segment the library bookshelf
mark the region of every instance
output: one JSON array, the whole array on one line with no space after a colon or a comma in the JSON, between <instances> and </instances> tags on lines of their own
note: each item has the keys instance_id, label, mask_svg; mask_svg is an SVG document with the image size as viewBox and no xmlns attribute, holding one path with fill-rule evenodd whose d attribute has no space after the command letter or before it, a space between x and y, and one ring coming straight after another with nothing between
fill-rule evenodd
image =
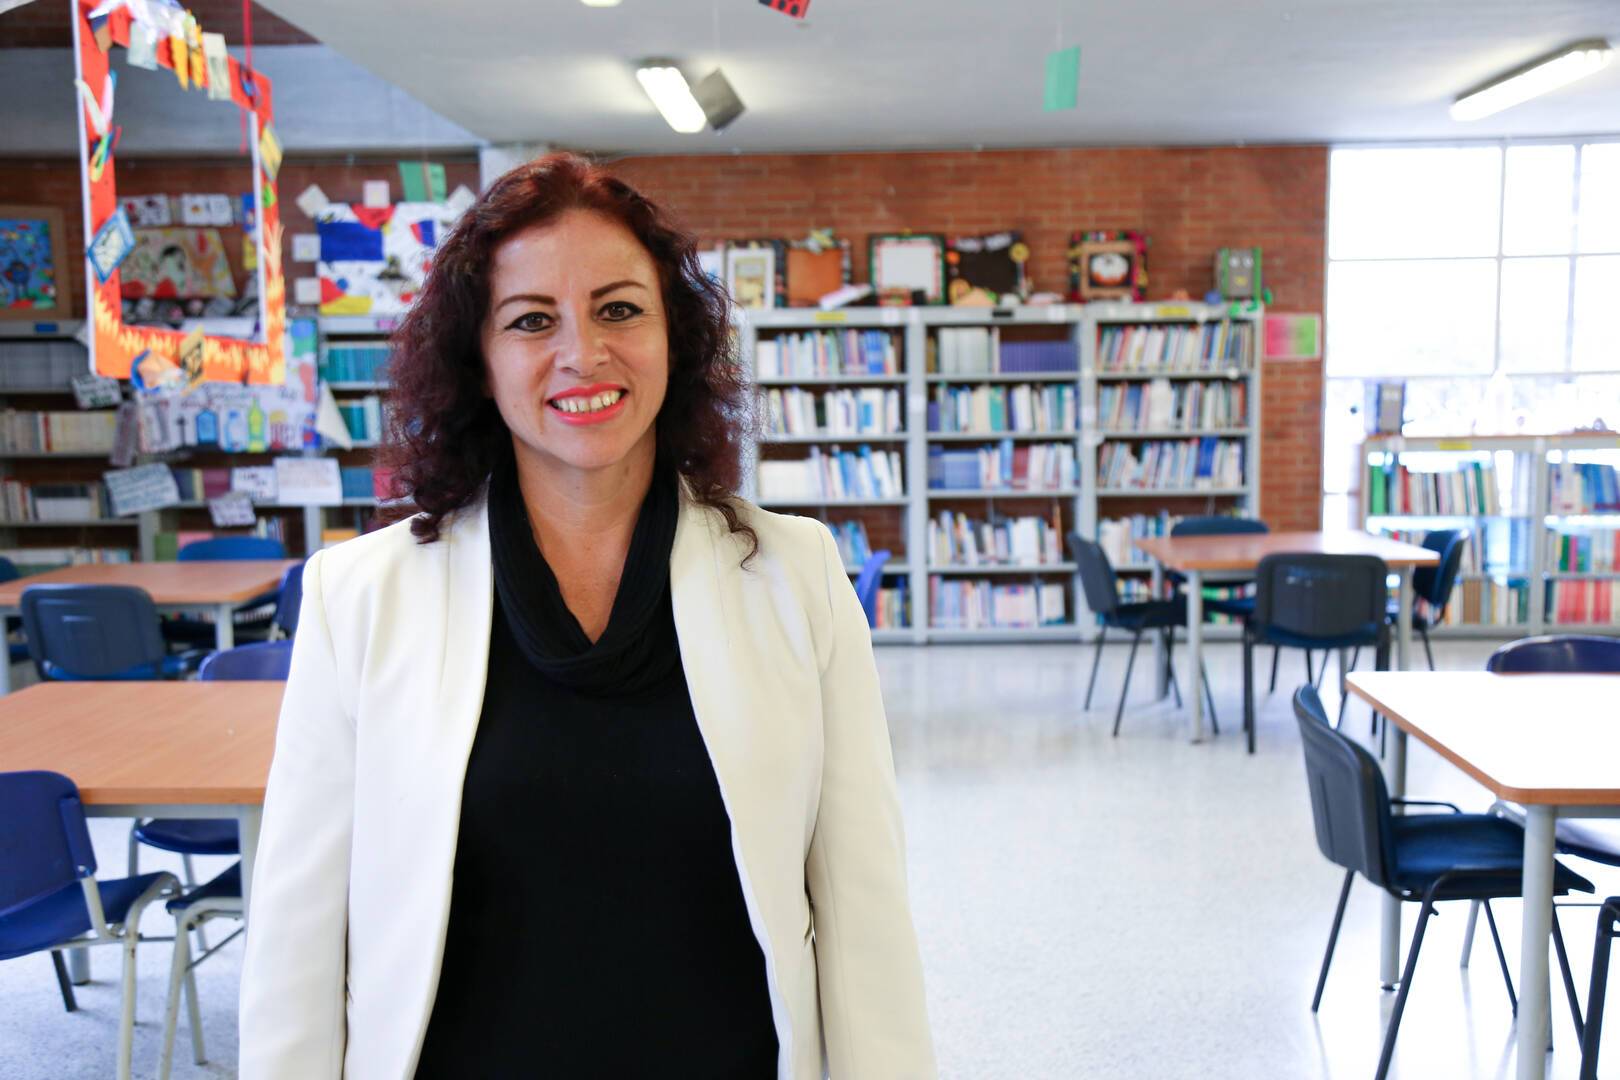
<instances>
[{"instance_id":1,"label":"library bookshelf","mask_svg":"<svg viewBox=\"0 0 1620 1080\"><path fill-rule=\"evenodd\" d=\"M1363 528L1417 541L1434 528L1465 528L1471 532L1470 545L1444 622L1431 630L1431 634L1507 638L1553 632L1620 634L1620 433L1592 432L1543 435L1463 436L1374 436L1364 443L1358 505Z\"/></svg>"}]
</instances>

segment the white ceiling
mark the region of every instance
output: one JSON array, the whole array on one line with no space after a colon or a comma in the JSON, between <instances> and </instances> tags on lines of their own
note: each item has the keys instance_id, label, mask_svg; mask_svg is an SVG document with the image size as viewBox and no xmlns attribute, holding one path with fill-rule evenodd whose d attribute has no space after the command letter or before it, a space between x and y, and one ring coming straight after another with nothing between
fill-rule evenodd
<instances>
[{"instance_id":1,"label":"white ceiling","mask_svg":"<svg viewBox=\"0 0 1620 1080\"><path fill-rule=\"evenodd\" d=\"M589 9L576 0L267 0L264 5L463 127L494 142L543 142L601 151L694 152L1432 139L1620 133L1620 61L1586 81L1476 124L1454 124L1446 110L1455 94L1553 48L1596 35L1620 41L1620 0L1095 0L813 0L808 20L797 22L749 0L626 0L616 9ZM721 65L749 110L724 133L680 136L667 129L634 80L632 60L649 56L672 56L694 79ZM1081 46L1080 106L1074 111L1043 113L1044 55L1072 43Z\"/></svg>"}]
</instances>

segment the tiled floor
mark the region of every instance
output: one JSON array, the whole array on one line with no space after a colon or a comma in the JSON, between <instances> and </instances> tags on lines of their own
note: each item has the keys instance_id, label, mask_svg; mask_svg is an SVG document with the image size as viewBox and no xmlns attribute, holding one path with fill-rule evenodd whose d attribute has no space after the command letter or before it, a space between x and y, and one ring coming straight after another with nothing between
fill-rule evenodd
<instances>
[{"instance_id":1,"label":"tiled floor","mask_svg":"<svg viewBox=\"0 0 1620 1080\"><path fill-rule=\"evenodd\" d=\"M1379 993L1376 976L1378 904L1364 882L1352 894L1337 960L1318 1018L1307 1007L1341 876L1316 852L1293 718L1282 690L1263 701L1258 755L1247 757L1238 737L1240 677L1234 645L1210 649L1215 698L1228 734L1200 746L1187 743L1182 712L1151 700L1150 673L1140 661L1121 736L1108 737L1125 649L1107 652L1092 712L1080 711L1091 654L1069 646L885 647L879 653L908 826L913 905L923 946L931 1014L943 1075L955 1078L1334 1078L1371 1076L1391 995ZM1457 966L1466 909L1452 904L1431 926L1403 1026L1395 1074L1407 1078L1511 1077L1513 1053L1508 1002L1482 925L1471 969ZM0 1076L11 1078L109 1076L117 1009L116 958L104 953L77 1015L63 1014L45 958L0 963ZM198 971L212 1065L198 1070L182 1050L176 1076L232 1076L238 944ZM160 945L143 951L136 1075L153 1073L168 953ZM1483 810L1491 797L1446 764L1414 745L1409 790ZM1554 1077L1574 1078L1579 1058L1566 1005L1556 994ZM1592 928L1590 911L1563 916L1583 996ZM123 826L94 822L101 862L114 873L123 867ZM1441 667L1479 667L1491 644L1453 641L1438 649ZM1518 905L1505 901L1498 911L1510 962L1517 968ZM1605 894L1620 891L1620 875L1584 867ZM1284 655L1284 684L1302 681L1300 657ZM1346 730L1365 732L1365 710L1354 705Z\"/></svg>"}]
</instances>

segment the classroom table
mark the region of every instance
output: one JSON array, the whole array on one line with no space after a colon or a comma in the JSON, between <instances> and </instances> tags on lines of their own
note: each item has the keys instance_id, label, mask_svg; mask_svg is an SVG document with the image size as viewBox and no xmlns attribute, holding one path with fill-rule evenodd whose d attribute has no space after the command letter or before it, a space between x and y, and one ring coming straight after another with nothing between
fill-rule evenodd
<instances>
[{"instance_id":1,"label":"classroom table","mask_svg":"<svg viewBox=\"0 0 1620 1080\"><path fill-rule=\"evenodd\" d=\"M250 896L264 793L285 682L174 681L170 682L46 682L0 698L0 771L47 770L63 774L76 782L86 814L93 817L236 818L239 827L244 901ZM87 950L73 950L75 982L88 978ZM117 878L126 872L120 867L100 867L98 874Z\"/></svg>"},{"instance_id":2,"label":"classroom table","mask_svg":"<svg viewBox=\"0 0 1620 1080\"><path fill-rule=\"evenodd\" d=\"M65 567L0 583L0 616L16 614L20 609L23 589L43 584L94 584L135 586L147 591L160 611L174 613L212 612L215 617L216 648L222 650L234 647L234 608L276 589L286 569L299 560L221 560L213 561L84 564ZM0 662L0 695L10 692L10 665Z\"/></svg>"},{"instance_id":3,"label":"classroom table","mask_svg":"<svg viewBox=\"0 0 1620 1080\"><path fill-rule=\"evenodd\" d=\"M1194 743L1203 740L1203 698L1198 689L1203 660L1203 586L1206 582L1250 578L1266 555L1291 553L1374 555L1400 576L1396 665L1405 668L1411 639L1412 573L1416 566L1433 566L1439 561L1435 551L1366 532L1341 531L1337 532L1287 532L1153 537L1132 540L1133 545L1153 558L1153 596L1162 596L1163 571L1170 568L1187 576L1187 630L1191 665L1189 686L1190 736Z\"/></svg>"},{"instance_id":4,"label":"classroom table","mask_svg":"<svg viewBox=\"0 0 1620 1080\"><path fill-rule=\"evenodd\" d=\"M1551 926L1556 820L1560 817L1620 817L1620 713L1620 675L1534 674L1499 675L1481 671L1355 672L1348 677L1348 689L1394 723L1394 736L1386 766L1390 796L1405 795L1407 736L1409 732L1501 799L1521 804L1526 810L1516 1075L1521 1080L1540 1080L1545 1074L1549 1003L1548 944ZM1400 928L1399 902L1387 896L1382 933L1381 977L1385 987L1393 986L1399 970Z\"/></svg>"}]
</instances>

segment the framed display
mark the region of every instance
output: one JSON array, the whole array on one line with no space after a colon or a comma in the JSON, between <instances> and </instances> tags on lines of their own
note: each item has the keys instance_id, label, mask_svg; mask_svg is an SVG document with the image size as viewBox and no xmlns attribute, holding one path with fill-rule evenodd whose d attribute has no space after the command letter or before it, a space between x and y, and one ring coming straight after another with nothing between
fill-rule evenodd
<instances>
[{"instance_id":1,"label":"framed display","mask_svg":"<svg viewBox=\"0 0 1620 1080\"><path fill-rule=\"evenodd\" d=\"M1017 231L1006 231L987 235L958 237L949 240L945 254L949 303L960 306L991 306L1009 297L1022 301L1029 294L1025 270L1030 251Z\"/></svg>"},{"instance_id":2,"label":"framed display","mask_svg":"<svg viewBox=\"0 0 1620 1080\"><path fill-rule=\"evenodd\" d=\"M869 269L871 285L879 295L902 293L909 295L913 304L943 304L945 300L945 242L943 236L936 234L879 234L869 238Z\"/></svg>"},{"instance_id":3,"label":"framed display","mask_svg":"<svg viewBox=\"0 0 1620 1080\"><path fill-rule=\"evenodd\" d=\"M67 313L65 237L63 215L54 207L0 204L0 320L29 320L64 317Z\"/></svg>"},{"instance_id":4,"label":"framed display","mask_svg":"<svg viewBox=\"0 0 1620 1080\"><path fill-rule=\"evenodd\" d=\"M768 250L771 254L771 272L769 278L768 297L763 304L742 305L739 300L739 306L784 307L788 305L786 280L788 243L783 239L764 238L732 241L726 244L729 268L729 251L750 251ZM744 261L750 265L757 265L757 262ZM731 278L728 271L728 285Z\"/></svg>"},{"instance_id":5,"label":"framed display","mask_svg":"<svg viewBox=\"0 0 1620 1080\"><path fill-rule=\"evenodd\" d=\"M727 289L735 306L746 309L762 309L775 307L777 267L774 247L761 245L757 247L728 247L725 260Z\"/></svg>"},{"instance_id":6,"label":"framed display","mask_svg":"<svg viewBox=\"0 0 1620 1080\"><path fill-rule=\"evenodd\" d=\"M848 240L835 240L830 245L820 244L813 246L808 241L796 241L788 247L786 255L786 307L816 307L824 296L852 282L851 246Z\"/></svg>"},{"instance_id":7,"label":"framed display","mask_svg":"<svg viewBox=\"0 0 1620 1080\"><path fill-rule=\"evenodd\" d=\"M1147 281L1146 253L1147 237L1135 231L1092 231L1074 233L1071 237L1069 253L1070 275L1070 299L1082 301L1112 299L1140 301L1145 297Z\"/></svg>"}]
</instances>

